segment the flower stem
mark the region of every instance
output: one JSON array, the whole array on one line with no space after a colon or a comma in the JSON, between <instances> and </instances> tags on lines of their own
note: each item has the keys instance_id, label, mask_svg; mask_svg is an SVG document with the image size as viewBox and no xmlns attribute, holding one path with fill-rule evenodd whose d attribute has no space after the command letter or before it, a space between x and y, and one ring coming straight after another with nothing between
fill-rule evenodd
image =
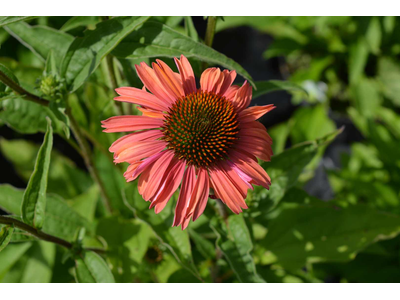
<instances>
[{"instance_id":1,"label":"flower stem","mask_svg":"<svg viewBox=\"0 0 400 300\"><path fill-rule=\"evenodd\" d=\"M62 246L68 249L72 249L73 248L73 244L67 241L62 239L43 232L23 222L13 218L6 216L0 215L0 224L8 225L12 225L27 232L36 237L42 240L54 243ZM99 253L104 253L105 251L106 250L95 248L85 248L86 250L93 251Z\"/></svg>"},{"instance_id":2,"label":"flower stem","mask_svg":"<svg viewBox=\"0 0 400 300\"><path fill-rule=\"evenodd\" d=\"M45 106L49 106L49 101L32 94L27 91L7 76L7 75L0 71L0 81L1 81L6 85L10 87L15 92L20 95L26 100Z\"/></svg>"},{"instance_id":3,"label":"flower stem","mask_svg":"<svg viewBox=\"0 0 400 300\"><path fill-rule=\"evenodd\" d=\"M206 46L212 47L212 45L215 33L216 26L216 22L217 18L213 16L209 16L207 19L207 25L205 37L204 42ZM207 64L208 63L204 62L202 64L202 68L204 71L207 67Z\"/></svg>"}]
</instances>

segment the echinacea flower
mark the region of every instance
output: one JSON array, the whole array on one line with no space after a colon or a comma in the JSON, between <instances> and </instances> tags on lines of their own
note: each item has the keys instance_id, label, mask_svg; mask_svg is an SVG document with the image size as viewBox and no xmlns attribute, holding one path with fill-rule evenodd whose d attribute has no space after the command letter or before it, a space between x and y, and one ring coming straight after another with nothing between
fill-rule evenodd
<instances>
[{"instance_id":1,"label":"echinacea flower","mask_svg":"<svg viewBox=\"0 0 400 300\"><path fill-rule=\"evenodd\" d=\"M246 82L240 87L233 84L237 72L210 68L201 73L200 88L197 88L193 70L187 58L182 55L180 60L174 59L180 73L175 72L162 61L158 60L150 67L144 62L136 66L137 73L144 85L143 89L128 87L117 88L118 97L113 100L137 104L142 116L128 115L112 117L102 122L105 132L134 132L120 138L112 144L109 150L114 153L114 163L128 162L130 165L124 175L128 182L139 177L138 189L143 198L151 203L150 208L155 208L155 213L162 211L173 194L181 184L179 196L175 210L173 226L187 227L190 219L194 221L203 213L212 188L213 195L224 203L236 214L247 208L246 200L248 188L253 188L251 184L263 186L268 189L271 183L270 178L263 168L258 164L257 158L270 162L272 140L263 125L256 120L276 107L272 105L248 107L252 98L252 87Z\"/></svg>"}]
</instances>

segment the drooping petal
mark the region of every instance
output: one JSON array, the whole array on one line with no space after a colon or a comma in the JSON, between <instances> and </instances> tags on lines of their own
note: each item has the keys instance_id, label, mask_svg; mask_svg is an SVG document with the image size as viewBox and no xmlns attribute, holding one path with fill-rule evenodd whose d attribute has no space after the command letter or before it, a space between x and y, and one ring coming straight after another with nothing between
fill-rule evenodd
<instances>
[{"instance_id":1,"label":"drooping petal","mask_svg":"<svg viewBox=\"0 0 400 300\"><path fill-rule=\"evenodd\" d=\"M194 73L192 68L189 62L185 56L181 55L181 59L180 61L176 58L174 58L176 64L178 68L181 78L185 95L187 95L193 93L197 91Z\"/></svg>"},{"instance_id":2,"label":"drooping petal","mask_svg":"<svg viewBox=\"0 0 400 300\"><path fill-rule=\"evenodd\" d=\"M238 112L239 112L248 107L251 101L252 97L252 88L249 83L246 80L245 83L238 90L235 96L232 101Z\"/></svg>"},{"instance_id":3,"label":"drooping petal","mask_svg":"<svg viewBox=\"0 0 400 300\"><path fill-rule=\"evenodd\" d=\"M144 190L142 195L145 200L150 200L158 191L158 187L160 186L162 177L164 176L167 169L174 155L172 151L167 151L164 155L160 156L160 158L152 165L149 178L149 182Z\"/></svg>"},{"instance_id":4,"label":"drooping petal","mask_svg":"<svg viewBox=\"0 0 400 300\"><path fill-rule=\"evenodd\" d=\"M194 188L190 198L186 212L185 219L193 218L193 222L203 213L207 203L209 192L209 176L206 169L200 168L198 174ZM181 229L186 229L183 225Z\"/></svg>"},{"instance_id":5,"label":"drooping petal","mask_svg":"<svg viewBox=\"0 0 400 300\"><path fill-rule=\"evenodd\" d=\"M239 204L243 199L240 193L236 188L230 181L223 173L222 171L217 168L210 168L210 180L211 178L213 188L218 198L228 206L235 214L239 214L242 210Z\"/></svg>"},{"instance_id":6,"label":"drooping petal","mask_svg":"<svg viewBox=\"0 0 400 300\"><path fill-rule=\"evenodd\" d=\"M252 159L252 158L245 155L239 151L232 150L230 152L230 158L231 162L235 164L237 168L238 168L249 177L253 178L255 184L260 185L267 189L269 189L271 182L269 175L265 171L258 163L257 161Z\"/></svg>"},{"instance_id":7,"label":"drooping petal","mask_svg":"<svg viewBox=\"0 0 400 300\"><path fill-rule=\"evenodd\" d=\"M158 111L167 111L169 108L166 102L161 100L156 96L145 91L141 89L130 87L121 87L116 89L116 91L120 96L113 99L119 101L137 104L138 105Z\"/></svg>"},{"instance_id":8,"label":"drooping petal","mask_svg":"<svg viewBox=\"0 0 400 300\"><path fill-rule=\"evenodd\" d=\"M139 65L135 65L136 70L139 77L147 89L152 93L159 99L165 101L168 106L172 105L176 99L174 95L165 90L154 70L147 65L147 64L143 62Z\"/></svg>"},{"instance_id":9,"label":"drooping petal","mask_svg":"<svg viewBox=\"0 0 400 300\"><path fill-rule=\"evenodd\" d=\"M109 119L102 121L102 127L105 128L102 132L127 132L147 129L151 129L160 128L163 124L163 120L145 116L127 115L122 116L109 117Z\"/></svg>"},{"instance_id":10,"label":"drooping petal","mask_svg":"<svg viewBox=\"0 0 400 300\"><path fill-rule=\"evenodd\" d=\"M180 185L185 170L186 162L173 157L173 158L169 166L162 179L160 184L158 193L151 199L151 203L150 208L155 208L155 213L157 214L162 211L167 203L170 199L172 195Z\"/></svg>"},{"instance_id":11,"label":"drooping petal","mask_svg":"<svg viewBox=\"0 0 400 300\"><path fill-rule=\"evenodd\" d=\"M195 168L193 165L189 165L186 170L183 178L180 191L179 196L175 210L175 214L174 219L173 226L179 226L183 221L186 215L186 212L188 205L195 183L196 179Z\"/></svg>"},{"instance_id":12,"label":"drooping petal","mask_svg":"<svg viewBox=\"0 0 400 300\"><path fill-rule=\"evenodd\" d=\"M249 186L246 181L243 180L239 175L236 169L232 167L232 163L231 165L228 161L224 161L220 163L219 164L219 168L223 171L226 176L241 194L244 200L247 196L247 192L249 188ZM244 201L240 203L245 206L241 206L242 208L246 208L247 210L247 206Z\"/></svg>"},{"instance_id":13,"label":"drooping petal","mask_svg":"<svg viewBox=\"0 0 400 300\"><path fill-rule=\"evenodd\" d=\"M257 120L265 114L274 109L276 107L272 104L264 106L254 106L247 108L240 113L238 117L238 118L241 123L245 123L255 121Z\"/></svg>"},{"instance_id":14,"label":"drooping petal","mask_svg":"<svg viewBox=\"0 0 400 300\"><path fill-rule=\"evenodd\" d=\"M138 161L129 165L126 172L125 171L124 176L127 182L133 181L134 180L132 176L133 172L139 167L142 162L143 161Z\"/></svg>"},{"instance_id":15,"label":"drooping petal","mask_svg":"<svg viewBox=\"0 0 400 300\"><path fill-rule=\"evenodd\" d=\"M167 152L170 150L166 150L161 152L160 152L148 157L142 161L142 162L138 167L132 174L132 176L133 180L137 178L142 172L152 164L161 156L165 154L165 152Z\"/></svg>"},{"instance_id":16,"label":"drooping petal","mask_svg":"<svg viewBox=\"0 0 400 300\"><path fill-rule=\"evenodd\" d=\"M174 74L174 72L169 68L170 67L160 60L155 60L158 62L152 64L154 70L159 80L162 84L164 88L169 94L173 95L174 99L177 99L183 97L184 95L182 84Z\"/></svg>"}]
</instances>

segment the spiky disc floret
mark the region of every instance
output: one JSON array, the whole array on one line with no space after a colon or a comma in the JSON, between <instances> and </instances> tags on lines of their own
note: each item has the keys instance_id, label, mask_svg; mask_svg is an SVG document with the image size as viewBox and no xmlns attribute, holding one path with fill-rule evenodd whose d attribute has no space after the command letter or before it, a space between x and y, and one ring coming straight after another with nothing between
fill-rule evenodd
<instances>
[{"instance_id":1,"label":"spiky disc floret","mask_svg":"<svg viewBox=\"0 0 400 300\"><path fill-rule=\"evenodd\" d=\"M208 167L214 165L217 161L225 159L227 154L227 150L232 146L237 138L239 130L239 124L237 120L237 114L232 102L221 96L208 92L198 91L179 99L174 103L165 119L163 128L164 134L164 140L168 142L168 148L173 150L179 159L185 159L187 163L199 167Z\"/></svg>"}]
</instances>

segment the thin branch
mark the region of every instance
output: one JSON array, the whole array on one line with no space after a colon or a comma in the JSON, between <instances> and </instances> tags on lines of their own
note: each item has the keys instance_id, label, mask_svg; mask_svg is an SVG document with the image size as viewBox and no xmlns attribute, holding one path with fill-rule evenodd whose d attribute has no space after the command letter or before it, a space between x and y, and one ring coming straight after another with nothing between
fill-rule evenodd
<instances>
[{"instance_id":1,"label":"thin branch","mask_svg":"<svg viewBox=\"0 0 400 300\"><path fill-rule=\"evenodd\" d=\"M0 81L1 81L12 89L18 94L25 97L24 98L24 99L44 106L49 106L49 101L32 94L27 91L7 76L7 75L0 71Z\"/></svg>"},{"instance_id":2,"label":"thin branch","mask_svg":"<svg viewBox=\"0 0 400 300\"><path fill-rule=\"evenodd\" d=\"M83 158L86 166L95 182L99 185L103 200L106 208L109 213L112 213L112 209L109 198L99 174L98 170L96 166L92 160L92 153L87 141L84 137L80 128L79 127L77 122L72 114L69 108L65 111L70 120L71 129L82 151L81 152Z\"/></svg>"},{"instance_id":3,"label":"thin branch","mask_svg":"<svg viewBox=\"0 0 400 300\"><path fill-rule=\"evenodd\" d=\"M54 243L64 247L68 249L72 249L73 248L73 244L67 241L49 234L43 232L23 222L13 218L6 216L4 216L0 215L0 224L8 225L12 225L27 232L36 237L42 240ZM93 251L99 253L104 253L105 251L106 250L95 248L85 248L85 250Z\"/></svg>"}]
</instances>

